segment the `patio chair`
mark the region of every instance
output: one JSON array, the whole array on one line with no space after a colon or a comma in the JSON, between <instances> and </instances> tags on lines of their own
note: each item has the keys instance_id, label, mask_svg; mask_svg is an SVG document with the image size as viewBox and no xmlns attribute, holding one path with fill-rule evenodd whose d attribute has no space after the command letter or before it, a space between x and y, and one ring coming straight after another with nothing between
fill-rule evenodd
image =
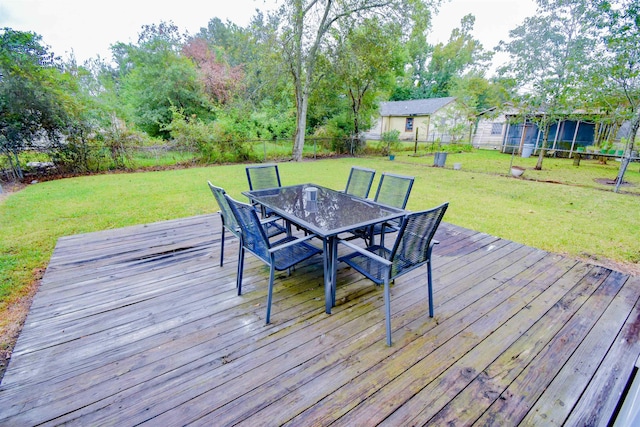
<instances>
[{"instance_id":1,"label":"patio chair","mask_svg":"<svg viewBox=\"0 0 640 427\"><path fill-rule=\"evenodd\" d=\"M307 242L316 235L308 235L303 238L299 238L289 235L274 243L270 242L262 226L255 210L251 205L239 202L235 200L227 194L225 196L240 227L241 233L241 245L239 254L237 276L237 293L241 295L245 250L249 251L259 259L270 266L270 273L267 302L266 323L270 323L271 306L275 271L288 270L296 264L322 252L323 251Z\"/></svg>"},{"instance_id":2,"label":"patio chair","mask_svg":"<svg viewBox=\"0 0 640 427\"><path fill-rule=\"evenodd\" d=\"M433 237L441 221L448 206L448 202L429 210L407 214L403 219L392 249L388 249L382 245L373 245L363 248L343 240L339 242L354 250L350 254L340 257L338 260L346 263L378 285L384 284L384 298L386 322L386 337L387 345L391 346L390 294L389 282L413 270L426 264L427 268L427 282L429 305L429 316L434 317L432 280L431 257L433 246L438 243Z\"/></svg>"},{"instance_id":3,"label":"patio chair","mask_svg":"<svg viewBox=\"0 0 640 427\"><path fill-rule=\"evenodd\" d=\"M248 166L245 168L249 185L250 191L281 187L281 183L277 164L265 164L263 165ZM267 210L262 206L252 201L250 202L255 208L260 210L263 218L271 215L274 213Z\"/></svg>"},{"instance_id":4,"label":"patio chair","mask_svg":"<svg viewBox=\"0 0 640 427\"><path fill-rule=\"evenodd\" d=\"M382 173L375 196L374 201L388 206L401 209L405 209L414 181L414 177L399 175L388 173ZM377 224L366 229L358 229L353 232L354 236L364 238L368 245L373 245L373 240L376 235L381 235L382 245L384 237L383 228L383 224ZM385 224L384 233L391 233L399 230L400 221L394 221L389 223Z\"/></svg>"},{"instance_id":5,"label":"patio chair","mask_svg":"<svg viewBox=\"0 0 640 427\"><path fill-rule=\"evenodd\" d=\"M375 197L374 201L385 205L402 209L405 209L414 181L414 177L399 175L388 173L382 173Z\"/></svg>"},{"instance_id":6,"label":"patio chair","mask_svg":"<svg viewBox=\"0 0 640 427\"><path fill-rule=\"evenodd\" d=\"M223 264L225 238L225 229L232 233L234 235L240 240L241 234L238 224L225 196L226 192L223 188L215 186L208 180L208 185L214 196L220 209L220 214L222 222L221 238L220 261L220 265L222 268ZM261 221L261 223L266 235L270 238L289 231L285 227L275 222L278 218L274 217L272 218Z\"/></svg>"},{"instance_id":7,"label":"patio chair","mask_svg":"<svg viewBox=\"0 0 640 427\"><path fill-rule=\"evenodd\" d=\"M367 199L373 180L376 170L364 168L354 166L351 169L345 190L343 191L347 194L356 196Z\"/></svg>"}]
</instances>

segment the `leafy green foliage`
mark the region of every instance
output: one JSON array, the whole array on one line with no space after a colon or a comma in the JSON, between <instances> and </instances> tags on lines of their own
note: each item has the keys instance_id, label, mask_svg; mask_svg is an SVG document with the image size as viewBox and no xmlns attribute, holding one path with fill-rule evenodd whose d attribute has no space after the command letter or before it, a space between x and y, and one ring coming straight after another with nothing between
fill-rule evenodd
<instances>
[{"instance_id":1,"label":"leafy green foliage","mask_svg":"<svg viewBox=\"0 0 640 427\"><path fill-rule=\"evenodd\" d=\"M462 18L460 27L452 30L449 40L446 44L440 43L431 47L421 46L421 50L410 51L413 56L412 67L402 85L396 89L392 99L397 100L432 98L451 96L456 80L463 78L468 72L477 77L482 75L492 56L492 52L486 52L481 43L471 35L475 22L475 16L467 15Z\"/></svg>"},{"instance_id":2,"label":"leafy green foliage","mask_svg":"<svg viewBox=\"0 0 640 427\"><path fill-rule=\"evenodd\" d=\"M439 43L434 47L427 70L422 77L421 85L422 89L420 97L427 98L443 97L450 96L452 87L455 77L460 77L467 71L471 69L485 69L492 54L484 52L482 45L470 35L475 22L473 15L467 15L461 19L461 27L453 30L447 44Z\"/></svg>"},{"instance_id":3,"label":"leafy green foliage","mask_svg":"<svg viewBox=\"0 0 640 427\"><path fill-rule=\"evenodd\" d=\"M391 152L399 149L400 145L399 136L401 131L394 129L382 133L378 149L379 148L384 156L391 154Z\"/></svg>"},{"instance_id":4,"label":"leafy green foliage","mask_svg":"<svg viewBox=\"0 0 640 427\"><path fill-rule=\"evenodd\" d=\"M180 54L181 40L176 27L170 24L163 23L157 26L147 26L140 36L138 45L118 45L121 78L122 98L129 109L137 127L153 137L169 138L167 134L162 127L172 121L171 106L183 109L188 116L193 114L205 118L211 117L211 107L204 93L204 87L199 79L193 62Z\"/></svg>"},{"instance_id":5,"label":"leafy green foliage","mask_svg":"<svg viewBox=\"0 0 640 427\"><path fill-rule=\"evenodd\" d=\"M250 148L245 142L250 134L245 123L232 116L222 115L213 123L207 123L194 116L188 117L176 108L172 108L172 121L162 129L169 132L177 146L187 150L192 150L199 153L199 160L204 163L217 163L247 161L252 159L252 154Z\"/></svg>"},{"instance_id":6,"label":"leafy green foliage","mask_svg":"<svg viewBox=\"0 0 640 427\"><path fill-rule=\"evenodd\" d=\"M56 60L46 47L41 45L41 37L33 33L16 31L6 28L0 32L0 151L6 154L18 177L22 178L18 157L20 152L31 147L39 140L44 144L58 141L70 121L64 96L64 86L60 71L56 66Z\"/></svg>"},{"instance_id":7,"label":"leafy green foliage","mask_svg":"<svg viewBox=\"0 0 640 427\"><path fill-rule=\"evenodd\" d=\"M377 18L366 19L358 25L347 21L333 32L335 47L331 49L328 56L334 60L329 65L331 70L335 75L335 80L338 84L337 88L340 94L344 94L349 101L348 112L353 122L351 133L359 140L362 131L371 128L371 119L377 109L377 100L391 91L395 84L395 78L402 74L404 66L404 58L401 41L402 37L401 27L393 23L386 23Z\"/></svg>"}]
</instances>

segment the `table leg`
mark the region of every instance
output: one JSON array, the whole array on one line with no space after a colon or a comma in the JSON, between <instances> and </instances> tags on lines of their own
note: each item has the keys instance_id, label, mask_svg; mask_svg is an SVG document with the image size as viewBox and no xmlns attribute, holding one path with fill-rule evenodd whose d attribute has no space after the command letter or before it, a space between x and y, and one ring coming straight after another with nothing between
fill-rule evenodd
<instances>
[{"instance_id":1,"label":"table leg","mask_svg":"<svg viewBox=\"0 0 640 427\"><path fill-rule=\"evenodd\" d=\"M331 263L332 257L330 253L331 242L326 239L323 239L323 253L324 275L325 299L325 311L327 314L331 314L332 302L332 283L331 276L332 268Z\"/></svg>"},{"instance_id":2,"label":"table leg","mask_svg":"<svg viewBox=\"0 0 640 427\"><path fill-rule=\"evenodd\" d=\"M332 265L331 277L332 283L332 307L335 307L336 303L337 278L338 250L337 251L338 240L337 235L330 238L331 247Z\"/></svg>"},{"instance_id":3,"label":"table leg","mask_svg":"<svg viewBox=\"0 0 640 427\"><path fill-rule=\"evenodd\" d=\"M331 314L331 310L335 305L336 284L337 272L337 246L338 240L335 235L323 240L324 258L324 274L325 296L325 310L327 314Z\"/></svg>"}]
</instances>

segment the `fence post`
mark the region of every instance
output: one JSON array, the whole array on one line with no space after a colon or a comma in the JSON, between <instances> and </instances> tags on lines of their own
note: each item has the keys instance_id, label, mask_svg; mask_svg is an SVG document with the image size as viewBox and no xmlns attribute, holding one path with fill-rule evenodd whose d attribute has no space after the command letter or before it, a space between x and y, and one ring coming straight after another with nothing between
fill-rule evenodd
<instances>
[{"instance_id":1,"label":"fence post","mask_svg":"<svg viewBox=\"0 0 640 427\"><path fill-rule=\"evenodd\" d=\"M263 161L266 161L267 157L266 146L266 140L263 140Z\"/></svg>"}]
</instances>

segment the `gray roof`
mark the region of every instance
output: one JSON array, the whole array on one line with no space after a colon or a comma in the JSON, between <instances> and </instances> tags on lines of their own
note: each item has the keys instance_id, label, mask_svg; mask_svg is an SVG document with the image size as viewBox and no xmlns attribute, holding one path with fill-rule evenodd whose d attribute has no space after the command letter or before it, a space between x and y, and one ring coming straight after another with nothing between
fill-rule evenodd
<instances>
[{"instance_id":1,"label":"gray roof","mask_svg":"<svg viewBox=\"0 0 640 427\"><path fill-rule=\"evenodd\" d=\"M446 105L452 102L457 98L454 97L445 97L441 98L436 98L402 101L380 102L380 116L423 116L433 114Z\"/></svg>"}]
</instances>

